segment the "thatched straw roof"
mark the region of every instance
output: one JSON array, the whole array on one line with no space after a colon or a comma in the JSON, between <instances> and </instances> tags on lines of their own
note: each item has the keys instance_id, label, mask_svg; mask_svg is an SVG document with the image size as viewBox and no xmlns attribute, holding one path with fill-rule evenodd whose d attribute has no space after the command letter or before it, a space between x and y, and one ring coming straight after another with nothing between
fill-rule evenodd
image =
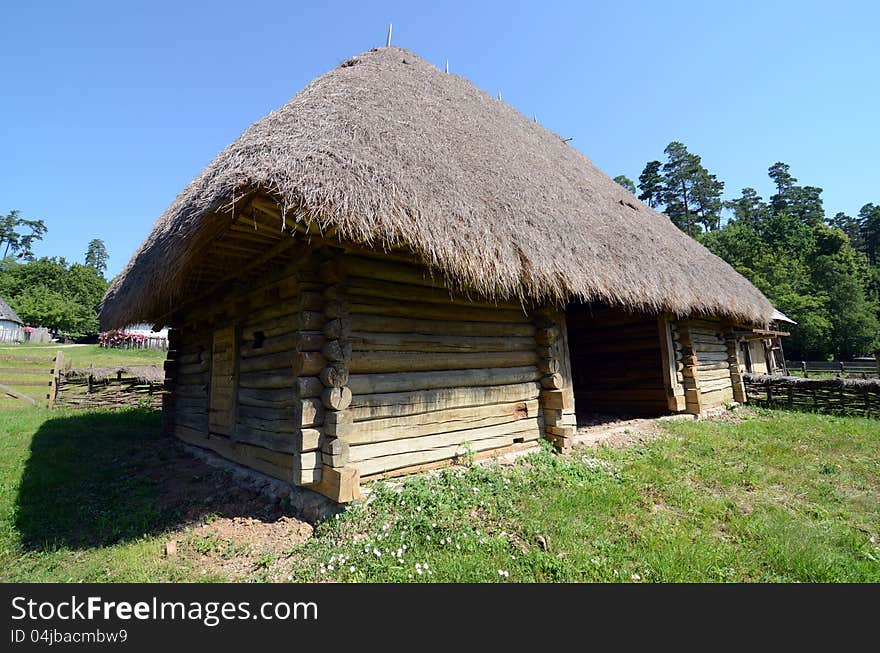
<instances>
[{"instance_id":1,"label":"thatched straw roof","mask_svg":"<svg viewBox=\"0 0 880 653\"><path fill-rule=\"evenodd\" d=\"M288 103L252 125L187 186L157 222L152 232L108 291L100 316L105 327L158 319L186 297L190 261L217 233L216 220L208 218L255 188L272 195L287 211L287 222L318 222L322 229L336 227L336 236L379 248L408 247L417 258L455 283L498 296L562 300L599 300L645 310L722 315L766 325L773 308L755 287L721 260L619 186L561 138L458 76L447 74L404 49L386 48L360 54L309 84Z\"/></svg>"},{"instance_id":2,"label":"thatched straw roof","mask_svg":"<svg viewBox=\"0 0 880 653\"><path fill-rule=\"evenodd\" d=\"M0 296L0 320L7 321L12 321L22 326L23 322L5 300Z\"/></svg>"}]
</instances>

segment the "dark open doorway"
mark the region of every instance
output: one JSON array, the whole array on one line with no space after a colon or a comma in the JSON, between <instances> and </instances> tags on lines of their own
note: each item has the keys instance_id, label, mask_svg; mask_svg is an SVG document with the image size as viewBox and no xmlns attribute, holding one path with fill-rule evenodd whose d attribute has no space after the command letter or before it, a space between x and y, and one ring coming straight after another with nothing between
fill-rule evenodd
<instances>
[{"instance_id":1,"label":"dark open doorway","mask_svg":"<svg viewBox=\"0 0 880 653\"><path fill-rule=\"evenodd\" d=\"M657 416L670 413L664 377L667 372L663 359L658 316L634 313L596 303L590 304L570 304L566 309L569 353L571 361L575 406L579 425L592 423L606 416Z\"/></svg>"}]
</instances>

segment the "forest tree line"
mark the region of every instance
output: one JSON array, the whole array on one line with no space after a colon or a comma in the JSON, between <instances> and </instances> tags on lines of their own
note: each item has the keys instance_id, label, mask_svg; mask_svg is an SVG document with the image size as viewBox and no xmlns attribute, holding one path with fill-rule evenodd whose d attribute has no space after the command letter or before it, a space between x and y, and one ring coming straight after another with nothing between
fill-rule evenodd
<instances>
[{"instance_id":1,"label":"forest tree line","mask_svg":"<svg viewBox=\"0 0 880 653\"><path fill-rule=\"evenodd\" d=\"M622 175L614 179L651 207L666 214L673 223L722 258L759 288L778 309L797 322L783 344L787 358L813 360L833 358L843 360L870 354L880 344L878 316L880 309L880 205L866 203L855 217L839 212L829 218L824 211L821 187L799 184L787 163L776 162L767 170L775 192L765 201L752 186L743 188L738 198L722 201L724 183L704 167L700 156L691 152L681 142L673 142L664 150L665 160L648 161L636 183Z\"/></svg>"},{"instance_id":2,"label":"forest tree line","mask_svg":"<svg viewBox=\"0 0 880 653\"><path fill-rule=\"evenodd\" d=\"M34 258L33 247L48 232L44 221L24 218L19 211L14 210L0 217L0 294L27 325L47 327L58 335L79 338L98 335L98 309L109 282L103 277L107 267L108 254L103 240L93 239L89 244L82 263L69 262L62 257Z\"/></svg>"}]
</instances>

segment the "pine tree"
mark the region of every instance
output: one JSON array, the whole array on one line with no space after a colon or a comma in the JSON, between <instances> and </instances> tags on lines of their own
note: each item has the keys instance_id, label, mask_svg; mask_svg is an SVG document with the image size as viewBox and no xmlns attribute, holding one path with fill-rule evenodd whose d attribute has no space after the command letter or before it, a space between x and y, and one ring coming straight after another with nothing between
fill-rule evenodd
<instances>
[{"instance_id":1,"label":"pine tree","mask_svg":"<svg viewBox=\"0 0 880 653\"><path fill-rule=\"evenodd\" d=\"M642 192L637 197L652 208L657 208L662 201L664 184L664 179L661 173L661 161L654 160L647 163L639 177L638 189Z\"/></svg>"}]
</instances>

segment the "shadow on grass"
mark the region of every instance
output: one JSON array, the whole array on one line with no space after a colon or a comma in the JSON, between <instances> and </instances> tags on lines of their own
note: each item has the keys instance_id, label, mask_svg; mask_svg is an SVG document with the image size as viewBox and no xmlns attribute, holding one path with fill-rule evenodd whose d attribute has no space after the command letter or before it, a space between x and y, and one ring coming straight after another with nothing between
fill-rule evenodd
<instances>
[{"instance_id":1,"label":"shadow on grass","mask_svg":"<svg viewBox=\"0 0 880 653\"><path fill-rule=\"evenodd\" d=\"M212 467L188 454L171 439L160 434L161 412L147 409L129 409L113 412L87 412L50 419L43 423L33 437L16 504L15 523L23 547L28 550L51 550L62 547L79 549L107 545L161 532L204 519L207 515L244 516L270 520L286 512L257 493L237 486L225 471Z\"/></svg>"}]
</instances>

